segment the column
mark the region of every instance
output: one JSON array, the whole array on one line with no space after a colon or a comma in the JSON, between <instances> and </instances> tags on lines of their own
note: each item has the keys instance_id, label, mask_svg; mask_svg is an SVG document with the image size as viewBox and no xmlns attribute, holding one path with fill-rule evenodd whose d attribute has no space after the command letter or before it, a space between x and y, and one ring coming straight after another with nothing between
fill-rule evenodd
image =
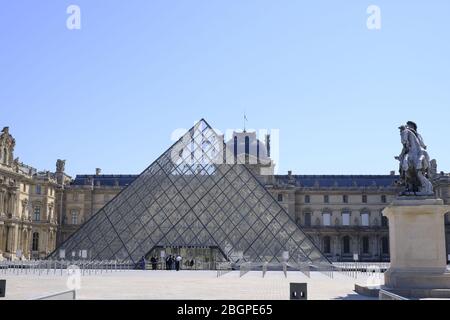
<instances>
[{"instance_id":1,"label":"column","mask_svg":"<svg viewBox=\"0 0 450 320\"><path fill-rule=\"evenodd\" d=\"M333 237L334 254L335 257L337 257L337 255L341 256L340 243L340 239L338 235L337 235Z\"/></svg>"},{"instance_id":2,"label":"column","mask_svg":"<svg viewBox=\"0 0 450 320\"><path fill-rule=\"evenodd\" d=\"M12 228L11 226L7 226L6 229L7 233L6 234L6 245L5 252L10 253L11 253L11 242Z\"/></svg>"},{"instance_id":3,"label":"column","mask_svg":"<svg viewBox=\"0 0 450 320\"><path fill-rule=\"evenodd\" d=\"M11 231L12 236L11 247L11 253L15 254L18 248L19 248L18 246L19 234L18 225L14 225L12 228L12 233Z\"/></svg>"},{"instance_id":4,"label":"column","mask_svg":"<svg viewBox=\"0 0 450 320\"><path fill-rule=\"evenodd\" d=\"M4 191L2 190L0 190L0 216L3 212L4 214Z\"/></svg>"},{"instance_id":5,"label":"column","mask_svg":"<svg viewBox=\"0 0 450 320\"><path fill-rule=\"evenodd\" d=\"M2 255L4 248L5 245L4 240L4 227L5 229L3 222L0 222L0 255Z\"/></svg>"},{"instance_id":6,"label":"column","mask_svg":"<svg viewBox=\"0 0 450 320\"><path fill-rule=\"evenodd\" d=\"M10 198L11 200L11 212L12 216L18 216L18 212L16 212L17 205L16 201L17 203L17 197L15 193L12 193Z\"/></svg>"}]
</instances>

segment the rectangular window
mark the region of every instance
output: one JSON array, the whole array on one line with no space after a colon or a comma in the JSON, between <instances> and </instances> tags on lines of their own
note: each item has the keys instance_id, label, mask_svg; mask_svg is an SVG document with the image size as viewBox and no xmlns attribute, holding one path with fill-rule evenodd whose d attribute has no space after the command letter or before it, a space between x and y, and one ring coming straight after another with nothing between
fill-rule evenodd
<instances>
[{"instance_id":1,"label":"rectangular window","mask_svg":"<svg viewBox=\"0 0 450 320\"><path fill-rule=\"evenodd\" d=\"M386 195L382 195L381 198L381 202L383 203L387 203L387 199Z\"/></svg>"},{"instance_id":2,"label":"rectangular window","mask_svg":"<svg viewBox=\"0 0 450 320\"><path fill-rule=\"evenodd\" d=\"M304 224L306 227L310 227L311 225L311 213L305 213L304 220Z\"/></svg>"},{"instance_id":3,"label":"rectangular window","mask_svg":"<svg viewBox=\"0 0 450 320\"><path fill-rule=\"evenodd\" d=\"M343 195L343 203L348 203L349 201L348 195Z\"/></svg>"},{"instance_id":4,"label":"rectangular window","mask_svg":"<svg viewBox=\"0 0 450 320\"><path fill-rule=\"evenodd\" d=\"M369 214L367 213L362 213L361 216L361 225L365 227L368 227L369 225Z\"/></svg>"},{"instance_id":5,"label":"rectangular window","mask_svg":"<svg viewBox=\"0 0 450 320\"><path fill-rule=\"evenodd\" d=\"M382 254L386 255L390 253L389 246L389 238L385 237L383 237L382 240Z\"/></svg>"},{"instance_id":6,"label":"rectangular window","mask_svg":"<svg viewBox=\"0 0 450 320\"><path fill-rule=\"evenodd\" d=\"M369 254L369 237L363 237L363 254Z\"/></svg>"},{"instance_id":7,"label":"rectangular window","mask_svg":"<svg viewBox=\"0 0 450 320\"><path fill-rule=\"evenodd\" d=\"M331 214L329 213L323 213L323 226L331 226Z\"/></svg>"},{"instance_id":8,"label":"rectangular window","mask_svg":"<svg viewBox=\"0 0 450 320\"><path fill-rule=\"evenodd\" d=\"M35 232L34 234L33 232L32 239L32 251L39 251L39 233Z\"/></svg>"},{"instance_id":9,"label":"rectangular window","mask_svg":"<svg viewBox=\"0 0 450 320\"><path fill-rule=\"evenodd\" d=\"M40 221L41 208L38 205L36 208L35 206L34 213L34 221Z\"/></svg>"},{"instance_id":10,"label":"rectangular window","mask_svg":"<svg viewBox=\"0 0 450 320\"><path fill-rule=\"evenodd\" d=\"M386 216L382 216L381 221L382 228L383 227L388 227L388 218Z\"/></svg>"},{"instance_id":11,"label":"rectangular window","mask_svg":"<svg viewBox=\"0 0 450 320\"><path fill-rule=\"evenodd\" d=\"M324 203L329 203L329 195L324 195Z\"/></svg>"},{"instance_id":12,"label":"rectangular window","mask_svg":"<svg viewBox=\"0 0 450 320\"><path fill-rule=\"evenodd\" d=\"M342 225L345 226L350 226L350 213L348 212L344 212L342 215Z\"/></svg>"},{"instance_id":13,"label":"rectangular window","mask_svg":"<svg viewBox=\"0 0 450 320\"><path fill-rule=\"evenodd\" d=\"M310 195L305 195L305 203L310 203L311 202Z\"/></svg>"},{"instance_id":14,"label":"rectangular window","mask_svg":"<svg viewBox=\"0 0 450 320\"><path fill-rule=\"evenodd\" d=\"M40 195L42 191L41 185L36 185L36 190L35 188L36 194Z\"/></svg>"},{"instance_id":15,"label":"rectangular window","mask_svg":"<svg viewBox=\"0 0 450 320\"><path fill-rule=\"evenodd\" d=\"M368 198L367 195L363 195L362 198L362 203L367 203L368 202Z\"/></svg>"},{"instance_id":16,"label":"rectangular window","mask_svg":"<svg viewBox=\"0 0 450 320\"><path fill-rule=\"evenodd\" d=\"M72 210L71 215L71 220L72 218L71 223L73 225L77 225L78 223L78 211L76 210Z\"/></svg>"},{"instance_id":17,"label":"rectangular window","mask_svg":"<svg viewBox=\"0 0 450 320\"><path fill-rule=\"evenodd\" d=\"M282 202L283 200L283 194L278 194L278 202Z\"/></svg>"}]
</instances>

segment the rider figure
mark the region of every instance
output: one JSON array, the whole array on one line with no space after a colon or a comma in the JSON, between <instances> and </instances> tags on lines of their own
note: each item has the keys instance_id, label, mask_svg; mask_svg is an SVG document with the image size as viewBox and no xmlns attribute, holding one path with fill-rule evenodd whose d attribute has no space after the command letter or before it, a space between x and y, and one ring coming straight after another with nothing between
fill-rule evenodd
<instances>
[{"instance_id":1,"label":"rider figure","mask_svg":"<svg viewBox=\"0 0 450 320\"><path fill-rule=\"evenodd\" d=\"M416 123L412 121L408 121L406 127L407 128L413 132L418 139L421 146L423 148L424 148L426 151L427 147L424 143L422 136L418 133L418 127Z\"/></svg>"}]
</instances>

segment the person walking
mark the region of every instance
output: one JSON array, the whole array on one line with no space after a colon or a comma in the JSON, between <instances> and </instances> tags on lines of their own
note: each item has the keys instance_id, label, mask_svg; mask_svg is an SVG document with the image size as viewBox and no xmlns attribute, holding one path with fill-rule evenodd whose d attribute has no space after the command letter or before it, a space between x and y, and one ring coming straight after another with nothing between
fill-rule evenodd
<instances>
[{"instance_id":1,"label":"person walking","mask_svg":"<svg viewBox=\"0 0 450 320\"><path fill-rule=\"evenodd\" d=\"M173 261L172 256L173 255L170 255L168 260L167 261L167 266L168 266L167 270L170 270L168 271L172 270Z\"/></svg>"},{"instance_id":2,"label":"person walking","mask_svg":"<svg viewBox=\"0 0 450 320\"><path fill-rule=\"evenodd\" d=\"M176 263L176 271L180 271L181 261L182 263L182 258L179 254L176 258L175 265Z\"/></svg>"},{"instance_id":3,"label":"person walking","mask_svg":"<svg viewBox=\"0 0 450 320\"><path fill-rule=\"evenodd\" d=\"M140 266L142 270L146 270L146 261L145 256L142 256L140 263Z\"/></svg>"},{"instance_id":4,"label":"person walking","mask_svg":"<svg viewBox=\"0 0 450 320\"><path fill-rule=\"evenodd\" d=\"M166 268L164 269L169 270L170 270L169 264L169 260L170 256L167 256L165 259L165 264Z\"/></svg>"},{"instance_id":5,"label":"person walking","mask_svg":"<svg viewBox=\"0 0 450 320\"><path fill-rule=\"evenodd\" d=\"M156 271L157 269L157 258L154 256L152 256L151 261L152 266L152 270Z\"/></svg>"}]
</instances>

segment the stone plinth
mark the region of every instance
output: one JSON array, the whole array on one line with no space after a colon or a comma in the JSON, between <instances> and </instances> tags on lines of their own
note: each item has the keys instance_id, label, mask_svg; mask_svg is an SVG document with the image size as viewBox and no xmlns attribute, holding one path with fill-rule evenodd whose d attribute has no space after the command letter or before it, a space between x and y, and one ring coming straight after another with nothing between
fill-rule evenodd
<instances>
[{"instance_id":1,"label":"stone plinth","mask_svg":"<svg viewBox=\"0 0 450 320\"><path fill-rule=\"evenodd\" d=\"M385 274L385 286L394 289L408 290L424 297L432 290L439 289L450 289L450 273L446 272L445 224L444 215L450 211L450 206L444 204L442 200L411 197L400 197L383 211L383 215L387 217L389 221L391 267Z\"/></svg>"}]
</instances>

